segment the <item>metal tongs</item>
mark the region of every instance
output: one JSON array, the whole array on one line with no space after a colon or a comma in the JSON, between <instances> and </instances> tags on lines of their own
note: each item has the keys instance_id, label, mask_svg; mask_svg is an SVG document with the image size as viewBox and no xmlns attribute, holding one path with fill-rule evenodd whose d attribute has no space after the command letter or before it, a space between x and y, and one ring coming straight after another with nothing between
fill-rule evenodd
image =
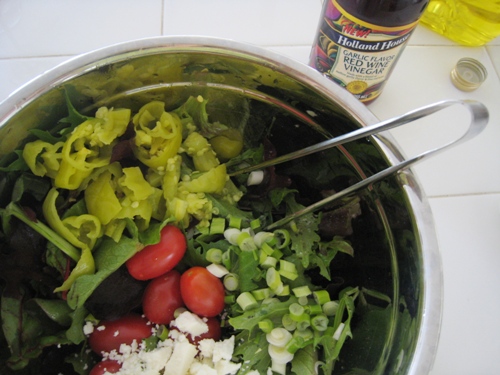
<instances>
[{"instance_id":1,"label":"metal tongs","mask_svg":"<svg viewBox=\"0 0 500 375\"><path fill-rule=\"evenodd\" d=\"M459 138L440 147L428 150L408 159L402 161L356 183L347 188L283 218L267 226L267 230L279 227L301 216L315 211L327 204L339 199L362 188L366 187L406 168L426 158L471 139L480 133L487 125L489 118L488 110L482 103L471 100L444 100L416 109L394 118L361 128L348 133L316 144L266 161L253 166L243 168L233 172L229 175L233 176L258 170L292 160L337 146L384 131L389 130L414 121L456 104L464 105L471 112L471 120L468 130Z\"/></svg>"}]
</instances>

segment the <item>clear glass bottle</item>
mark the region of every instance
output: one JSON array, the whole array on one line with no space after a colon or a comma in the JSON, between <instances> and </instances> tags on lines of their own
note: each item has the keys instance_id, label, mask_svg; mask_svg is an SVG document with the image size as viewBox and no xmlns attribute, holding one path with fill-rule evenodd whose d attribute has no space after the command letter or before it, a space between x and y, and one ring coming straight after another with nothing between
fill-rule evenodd
<instances>
[{"instance_id":1,"label":"clear glass bottle","mask_svg":"<svg viewBox=\"0 0 500 375\"><path fill-rule=\"evenodd\" d=\"M310 56L310 65L338 84L344 87L362 102L369 103L378 97L419 20L429 0L325 0L316 36Z\"/></svg>"},{"instance_id":2,"label":"clear glass bottle","mask_svg":"<svg viewBox=\"0 0 500 375\"><path fill-rule=\"evenodd\" d=\"M440 34L460 44L468 46L480 46L485 44L500 35L500 0L431 0L421 20L422 24Z\"/></svg>"}]
</instances>

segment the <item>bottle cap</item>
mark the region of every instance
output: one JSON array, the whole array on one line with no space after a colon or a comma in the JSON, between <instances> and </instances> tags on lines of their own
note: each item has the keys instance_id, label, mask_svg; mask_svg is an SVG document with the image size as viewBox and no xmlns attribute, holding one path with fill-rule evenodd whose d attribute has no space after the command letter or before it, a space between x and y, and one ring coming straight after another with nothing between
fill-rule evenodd
<instances>
[{"instance_id":1,"label":"bottle cap","mask_svg":"<svg viewBox=\"0 0 500 375\"><path fill-rule=\"evenodd\" d=\"M472 91L476 89L483 83L487 76L487 71L483 64L476 60L472 58L461 58L457 63L451 72L451 79L454 85L459 89L463 91Z\"/></svg>"}]
</instances>

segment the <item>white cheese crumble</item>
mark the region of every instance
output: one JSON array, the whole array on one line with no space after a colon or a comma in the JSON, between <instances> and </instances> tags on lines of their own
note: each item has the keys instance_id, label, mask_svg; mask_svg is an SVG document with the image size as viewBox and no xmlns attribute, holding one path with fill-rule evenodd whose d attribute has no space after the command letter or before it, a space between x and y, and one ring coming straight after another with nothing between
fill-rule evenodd
<instances>
[{"instance_id":1,"label":"white cheese crumble","mask_svg":"<svg viewBox=\"0 0 500 375\"><path fill-rule=\"evenodd\" d=\"M191 335L193 338L201 335L209 331L208 326L206 322L196 315L188 311L183 311L170 325L177 327L180 331Z\"/></svg>"},{"instance_id":2,"label":"white cheese crumble","mask_svg":"<svg viewBox=\"0 0 500 375\"><path fill-rule=\"evenodd\" d=\"M122 344L118 351L114 350L112 352L103 354L103 360L110 359L119 362L122 367L115 375L159 375L163 374L176 375L235 375L241 367L241 363L235 363L231 361L234 349L235 336L221 341L215 341L211 339L202 339L196 346L188 340L187 335L198 336L208 331L208 326L204 320L189 312L183 312L170 324L178 329L171 330L167 339L163 341L159 341L156 348L145 350L145 344L134 341L131 345ZM84 330L90 331L90 327L86 323ZM103 375L112 375L106 371Z\"/></svg>"},{"instance_id":3,"label":"white cheese crumble","mask_svg":"<svg viewBox=\"0 0 500 375\"><path fill-rule=\"evenodd\" d=\"M87 321L84 326L83 329L84 334L86 335L90 335L94 330L94 326L91 321Z\"/></svg>"}]
</instances>

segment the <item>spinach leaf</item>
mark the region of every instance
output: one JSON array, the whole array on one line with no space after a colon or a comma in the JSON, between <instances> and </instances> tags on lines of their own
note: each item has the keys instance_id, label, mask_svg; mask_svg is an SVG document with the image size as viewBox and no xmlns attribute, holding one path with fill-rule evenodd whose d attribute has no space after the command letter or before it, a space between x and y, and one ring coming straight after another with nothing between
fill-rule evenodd
<instances>
[{"instance_id":1,"label":"spinach leaf","mask_svg":"<svg viewBox=\"0 0 500 375\"><path fill-rule=\"evenodd\" d=\"M142 249L144 245L131 238L123 236L117 244L112 238L104 238L98 249L95 250L94 255L95 264L97 272L91 275L82 275L75 281L68 294L67 299L68 305L73 309L82 307L87 299L101 282L108 276L115 271L137 252Z\"/></svg>"}]
</instances>

